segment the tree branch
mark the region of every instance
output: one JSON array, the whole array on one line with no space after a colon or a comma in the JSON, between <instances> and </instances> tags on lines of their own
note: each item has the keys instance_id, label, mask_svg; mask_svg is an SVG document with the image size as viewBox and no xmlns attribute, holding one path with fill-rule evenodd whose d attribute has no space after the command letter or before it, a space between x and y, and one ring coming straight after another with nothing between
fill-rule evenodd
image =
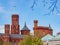
<instances>
[{"instance_id":1,"label":"tree branch","mask_svg":"<svg viewBox=\"0 0 60 45\"><path fill-rule=\"evenodd\" d=\"M33 9L36 4L36 0L34 0L34 1L31 7Z\"/></svg>"}]
</instances>

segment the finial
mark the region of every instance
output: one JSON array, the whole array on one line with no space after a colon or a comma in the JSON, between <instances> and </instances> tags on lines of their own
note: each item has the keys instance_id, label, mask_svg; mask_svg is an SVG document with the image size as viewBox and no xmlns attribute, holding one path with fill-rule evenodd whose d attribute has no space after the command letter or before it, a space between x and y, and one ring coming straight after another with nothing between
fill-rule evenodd
<instances>
[{"instance_id":1,"label":"finial","mask_svg":"<svg viewBox=\"0 0 60 45\"><path fill-rule=\"evenodd\" d=\"M50 23L49 25L49 29L51 29Z\"/></svg>"},{"instance_id":2,"label":"finial","mask_svg":"<svg viewBox=\"0 0 60 45\"><path fill-rule=\"evenodd\" d=\"M24 28L23 26L22 30L29 30L26 24L26 23L25 21Z\"/></svg>"},{"instance_id":3,"label":"finial","mask_svg":"<svg viewBox=\"0 0 60 45\"><path fill-rule=\"evenodd\" d=\"M25 23L25 28L26 26L26 21Z\"/></svg>"}]
</instances>

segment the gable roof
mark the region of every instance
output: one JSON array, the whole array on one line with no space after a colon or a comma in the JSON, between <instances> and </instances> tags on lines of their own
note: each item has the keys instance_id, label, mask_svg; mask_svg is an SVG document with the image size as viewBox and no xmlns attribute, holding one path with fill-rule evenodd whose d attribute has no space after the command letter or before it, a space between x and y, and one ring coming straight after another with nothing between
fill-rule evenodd
<instances>
[{"instance_id":1,"label":"gable roof","mask_svg":"<svg viewBox=\"0 0 60 45\"><path fill-rule=\"evenodd\" d=\"M60 34L56 36L55 37L53 40L60 40Z\"/></svg>"},{"instance_id":2,"label":"gable roof","mask_svg":"<svg viewBox=\"0 0 60 45\"><path fill-rule=\"evenodd\" d=\"M4 36L4 33L0 33L1 36Z\"/></svg>"},{"instance_id":3,"label":"gable roof","mask_svg":"<svg viewBox=\"0 0 60 45\"><path fill-rule=\"evenodd\" d=\"M54 37L52 35L48 34L42 38L42 41L52 40Z\"/></svg>"},{"instance_id":4,"label":"gable roof","mask_svg":"<svg viewBox=\"0 0 60 45\"><path fill-rule=\"evenodd\" d=\"M43 29L48 30L52 30L51 27L41 26L39 26L35 29Z\"/></svg>"}]
</instances>

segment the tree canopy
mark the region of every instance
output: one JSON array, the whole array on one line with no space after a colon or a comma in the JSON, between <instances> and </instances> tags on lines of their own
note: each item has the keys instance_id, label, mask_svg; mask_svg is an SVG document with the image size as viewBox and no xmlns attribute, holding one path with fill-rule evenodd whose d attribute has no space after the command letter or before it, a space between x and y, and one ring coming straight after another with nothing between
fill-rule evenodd
<instances>
[{"instance_id":1,"label":"tree canopy","mask_svg":"<svg viewBox=\"0 0 60 45\"><path fill-rule=\"evenodd\" d=\"M18 45L43 45L43 44L42 40L38 37L34 37L28 36L26 37L18 43L20 44Z\"/></svg>"}]
</instances>

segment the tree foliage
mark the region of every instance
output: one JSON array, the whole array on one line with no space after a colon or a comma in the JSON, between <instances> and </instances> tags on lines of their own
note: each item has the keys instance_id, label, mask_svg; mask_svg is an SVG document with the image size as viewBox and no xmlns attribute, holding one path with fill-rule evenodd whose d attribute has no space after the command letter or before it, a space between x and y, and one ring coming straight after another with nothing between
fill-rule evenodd
<instances>
[{"instance_id":1,"label":"tree foliage","mask_svg":"<svg viewBox=\"0 0 60 45\"><path fill-rule=\"evenodd\" d=\"M4 41L1 40L0 43L0 45L4 45L5 44Z\"/></svg>"},{"instance_id":2,"label":"tree foliage","mask_svg":"<svg viewBox=\"0 0 60 45\"><path fill-rule=\"evenodd\" d=\"M28 36L26 37L18 43L20 44L18 45L43 45L43 43L39 37L34 37Z\"/></svg>"},{"instance_id":3,"label":"tree foliage","mask_svg":"<svg viewBox=\"0 0 60 45\"><path fill-rule=\"evenodd\" d=\"M0 45L6 45L6 44L2 39L0 42ZM9 44L7 41L8 45L12 45L9 41Z\"/></svg>"},{"instance_id":4,"label":"tree foliage","mask_svg":"<svg viewBox=\"0 0 60 45\"><path fill-rule=\"evenodd\" d=\"M39 37L34 37L32 40L32 45L43 45L43 43Z\"/></svg>"}]
</instances>

